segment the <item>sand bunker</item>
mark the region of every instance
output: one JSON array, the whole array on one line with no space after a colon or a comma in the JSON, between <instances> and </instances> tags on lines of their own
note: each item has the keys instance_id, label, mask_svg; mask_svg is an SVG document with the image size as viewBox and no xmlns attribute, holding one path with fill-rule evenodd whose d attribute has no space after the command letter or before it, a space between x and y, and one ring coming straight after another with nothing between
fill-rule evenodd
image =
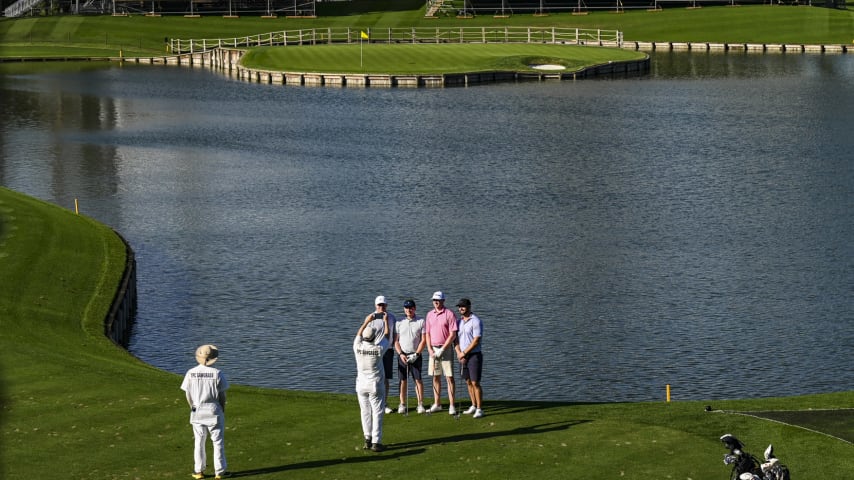
<instances>
[{"instance_id":1,"label":"sand bunker","mask_svg":"<svg viewBox=\"0 0 854 480\"><path fill-rule=\"evenodd\" d=\"M551 64L540 64L538 65L530 65L531 68L539 70L548 70L552 71L557 70L564 70L567 68L561 65Z\"/></svg>"}]
</instances>

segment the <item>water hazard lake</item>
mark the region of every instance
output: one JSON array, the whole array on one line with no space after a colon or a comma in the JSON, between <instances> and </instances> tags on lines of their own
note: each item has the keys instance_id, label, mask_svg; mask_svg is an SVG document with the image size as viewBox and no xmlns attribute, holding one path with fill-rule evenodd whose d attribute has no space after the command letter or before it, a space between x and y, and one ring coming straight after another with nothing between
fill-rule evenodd
<instances>
[{"instance_id":1,"label":"water hazard lake","mask_svg":"<svg viewBox=\"0 0 854 480\"><path fill-rule=\"evenodd\" d=\"M378 294L385 295L398 316L405 298L415 298L419 315L427 315L433 290L443 290L452 301L468 296L484 324L484 396L488 399L538 399L568 401L641 401L662 399L669 383L675 400L778 396L854 389L850 357L854 347L854 135L854 55L654 54L650 74L642 77L434 89L308 88L245 83L208 70L173 66L9 65L0 67L0 184L71 209L77 198L82 212L117 229L136 250L139 272L139 312L129 349L135 356L164 370L180 373L191 365L197 344L216 343L224 356L219 364L235 383L349 394L354 388L353 335Z\"/></svg>"}]
</instances>

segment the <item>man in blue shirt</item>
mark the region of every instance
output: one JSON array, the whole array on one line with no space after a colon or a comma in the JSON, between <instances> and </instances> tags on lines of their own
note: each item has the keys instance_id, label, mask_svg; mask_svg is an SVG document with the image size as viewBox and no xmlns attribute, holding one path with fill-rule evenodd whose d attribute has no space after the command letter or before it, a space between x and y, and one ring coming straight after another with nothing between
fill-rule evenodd
<instances>
[{"instance_id":1,"label":"man in blue shirt","mask_svg":"<svg viewBox=\"0 0 854 480\"><path fill-rule=\"evenodd\" d=\"M471 301L467 298L462 298L457 304L460 315L459 325L457 334L458 340L456 347L457 356L461 365L463 379L466 381L468 391L472 404L463 414L472 414L473 418L480 418L484 416L482 408L482 390L481 386L482 362L481 342L483 329L481 319L471 311Z\"/></svg>"}]
</instances>

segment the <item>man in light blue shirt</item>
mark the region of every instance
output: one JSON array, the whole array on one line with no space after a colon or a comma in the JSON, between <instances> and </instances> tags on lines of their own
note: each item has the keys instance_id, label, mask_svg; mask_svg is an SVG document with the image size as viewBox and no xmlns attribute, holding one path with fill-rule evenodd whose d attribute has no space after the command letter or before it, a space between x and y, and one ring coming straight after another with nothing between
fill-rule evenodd
<instances>
[{"instance_id":1,"label":"man in light blue shirt","mask_svg":"<svg viewBox=\"0 0 854 480\"><path fill-rule=\"evenodd\" d=\"M472 404L463 414L472 414L473 418L480 418L484 416L482 408L482 390L481 386L482 362L481 342L483 329L481 319L471 311L471 301L467 298L461 298L457 305L460 314L460 318L457 336L456 352L461 366L462 376L466 382L468 391Z\"/></svg>"}]
</instances>

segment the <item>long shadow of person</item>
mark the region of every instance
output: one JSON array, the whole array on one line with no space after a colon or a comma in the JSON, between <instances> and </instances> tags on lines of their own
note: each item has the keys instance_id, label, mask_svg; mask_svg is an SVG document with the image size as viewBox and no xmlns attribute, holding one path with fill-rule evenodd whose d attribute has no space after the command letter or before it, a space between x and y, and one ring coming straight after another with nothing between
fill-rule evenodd
<instances>
[{"instance_id":1,"label":"long shadow of person","mask_svg":"<svg viewBox=\"0 0 854 480\"><path fill-rule=\"evenodd\" d=\"M232 472L232 478L244 477L305 469L309 469L339 465L356 464L393 459L398 459L423 453L426 449L422 449L402 450L398 452L384 454L380 456L376 455L352 457L328 459L304 462L292 464L246 470Z\"/></svg>"},{"instance_id":2,"label":"long shadow of person","mask_svg":"<svg viewBox=\"0 0 854 480\"><path fill-rule=\"evenodd\" d=\"M574 426L590 422L590 420L573 420L571 421L555 422L536 425L518 427L513 429L490 432L482 432L453 435L438 437L410 442L399 443L387 446L389 451L401 449L405 449L445 443L471 441L506 436L516 436L536 434L541 434L564 430Z\"/></svg>"},{"instance_id":3,"label":"long shadow of person","mask_svg":"<svg viewBox=\"0 0 854 480\"><path fill-rule=\"evenodd\" d=\"M358 456L320 460L232 472L232 477L234 478L322 467L399 459L424 453L429 445L457 442L461 442L506 436L514 436L540 434L564 430L574 426L590 422L590 420L574 420L570 421L556 422L520 427L501 431L472 433L437 437L415 441L387 445L387 453L382 455Z\"/></svg>"}]
</instances>

